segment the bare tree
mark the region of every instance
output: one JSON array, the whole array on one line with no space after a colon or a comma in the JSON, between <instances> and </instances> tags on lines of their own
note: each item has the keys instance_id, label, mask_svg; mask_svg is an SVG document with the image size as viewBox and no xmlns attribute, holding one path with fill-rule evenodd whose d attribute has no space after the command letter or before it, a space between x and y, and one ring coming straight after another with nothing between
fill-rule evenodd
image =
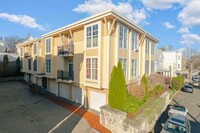
<instances>
[{"instance_id":1,"label":"bare tree","mask_svg":"<svg viewBox=\"0 0 200 133\"><path fill-rule=\"evenodd\" d=\"M198 69L198 66L200 66L200 55L199 51L195 50L197 49L190 48L186 48L183 52L183 57L184 69L185 69L187 70L189 75L191 75L192 68L193 69Z\"/></svg>"},{"instance_id":2,"label":"bare tree","mask_svg":"<svg viewBox=\"0 0 200 133\"><path fill-rule=\"evenodd\" d=\"M173 50L173 46L171 45L165 45L167 46L163 46L158 49L161 49L163 51L169 51Z\"/></svg>"},{"instance_id":3,"label":"bare tree","mask_svg":"<svg viewBox=\"0 0 200 133\"><path fill-rule=\"evenodd\" d=\"M15 45L22 40L22 39L17 36L9 36L11 37L6 37L4 38L5 46L7 50L7 52L14 53L17 51L17 50Z\"/></svg>"}]
</instances>

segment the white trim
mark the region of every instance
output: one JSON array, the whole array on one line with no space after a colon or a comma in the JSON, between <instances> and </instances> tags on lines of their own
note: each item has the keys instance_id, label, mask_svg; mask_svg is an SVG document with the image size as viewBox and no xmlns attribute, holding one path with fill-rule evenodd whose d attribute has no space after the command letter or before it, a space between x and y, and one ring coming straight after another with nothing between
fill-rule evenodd
<instances>
[{"instance_id":1,"label":"white trim","mask_svg":"<svg viewBox=\"0 0 200 133\"><path fill-rule=\"evenodd\" d=\"M119 22L117 22L116 33L116 39L115 37L116 41L116 45L115 43L116 47L116 54L115 65L117 66L119 58L118 55L119 57Z\"/></svg>"},{"instance_id":2,"label":"white trim","mask_svg":"<svg viewBox=\"0 0 200 133\"><path fill-rule=\"evenodd\" d=\"M47 33L43 35L42 34L42 38L44 38L53 34L57 34L56 33L71 29L78 26L88 24L86 23L90 23L101 19L107 16L111 15L115 17L119 20L126 24L127 25L142 33L143 33L146 31L144 30L135 24L130 20L129 20L116 11L112 9L110 9L106 11L98 14L81 20L66 26L60 28L51 32ZM157 42L158 42L158 40L150 34L148 33L147 32L147 36L151 38Z\"/></svg>"},{"instance_id":3,"label":"white trim","mask_svg":"<svg viewBox=\"0 0 200 133\"><path fill-rule=\"evenodd\" d=\"M94 81L98 81L99 83L99 78L98 80L99 76L100 75L98 75L97 79L92 79L92 74L93 76L92 69L92 61L93 59L97 59L97 63L99 63L99 60L98 57L100 56L86 56L86 60L85 69L87 69L86 64L87 66L87 59L92 59L90 60L91 66L91 71L90 80L89 77L88 79L86 75L86 80ZM99 74L99 69L100 68L97 68L97 74ZM99 64L98 65L97 67L100 67L99 66ZM87 73L86 71L85 75Z\"/></svg>"}]
</instances>

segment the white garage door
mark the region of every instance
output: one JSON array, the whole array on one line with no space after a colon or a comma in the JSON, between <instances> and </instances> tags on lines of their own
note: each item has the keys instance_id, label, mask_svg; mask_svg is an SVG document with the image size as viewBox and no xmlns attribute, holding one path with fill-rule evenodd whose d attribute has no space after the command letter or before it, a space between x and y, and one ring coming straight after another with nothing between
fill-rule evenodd
<instances>
[{"instance_id":1,"label":"white garage door","mask_svg":"<svg viewBox=\"0 0 200 133\"><path fill-rule=\"evenodd\" d=\"M31 82L35 84L36 82L36 77L33 75L31 75Z\"/></svg>"},{"instance_id":2,"label":"white garage door","mask_svg":"<svg viewBox=\"0 0 200 133\"><path fill-rule=\"evenodd\" d=\"M90 91L90 108L95 109L95 110L100 111L100 107L106 104L106 95L102 93Z\"/></svg>"},{"instance_id":3,"label":"white garage door","mask_svg":"<svg viewBox=\"0 0 200 133\"><path fill-rule=\"evenodd\" d=\"M59 96L64 98L69 99L69 86L65 84L60 84L60 92Z\"/></svg>"},{"instance_id":4,"label":"white garage door","mask_svg":"<svg viewBox=\"0 0 200 133\"><path fill-rule=\"evenodd\" d=\"M50 92L56 95L58 90L57 87L58 89L56 81L52 80L48 80L50 81Z\"/></svg>"},{"instance_id":5,"label":"white garage door","mask_svg":"<svg viewBox=\"0 0 200 133\"><path fill-rule=\"evenodd\" d=\"M37 85L42 86L42 78L38 77L37 80Z\"/></svg>"},{"instance_id":6,"label":"white garage door","mask_svg":"<svg viewBox=\"0 0 200 133\"><path fill-rule=\"evenodd\" d=\"M72 89L72 101L76 102L77 103L83 104L83 95L84 97L82 89L78 87L73 86Z\"/></svg>"}]
</instances>

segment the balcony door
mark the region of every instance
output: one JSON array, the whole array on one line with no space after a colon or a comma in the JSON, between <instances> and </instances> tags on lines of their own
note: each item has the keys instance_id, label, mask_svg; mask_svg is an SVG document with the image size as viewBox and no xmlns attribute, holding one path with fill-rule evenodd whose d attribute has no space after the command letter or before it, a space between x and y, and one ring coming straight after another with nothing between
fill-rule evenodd
<instances>
[{"instance_id":1,"label":"balcony door","mask_svg":"<svg viewBox=\"0 0 200 133\"><path fill-rule=\"evenodd\" d=\"M72 78L73 78L73 60L71 58L69 61L69 77Z\"/></svg>"}]
</instances>

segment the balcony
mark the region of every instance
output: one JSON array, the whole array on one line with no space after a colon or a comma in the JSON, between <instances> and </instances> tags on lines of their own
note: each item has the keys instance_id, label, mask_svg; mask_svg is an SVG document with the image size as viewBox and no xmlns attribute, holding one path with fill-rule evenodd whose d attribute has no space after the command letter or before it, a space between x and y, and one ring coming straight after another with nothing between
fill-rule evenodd
<instances>
[{"instance_id":1,"label":"balcony","mask_svg":"<svg viewBox=\"0 0 200 133\"><path fill-rule=\"evenodd\" d=\"M57 47L58 56L64 56L62 57L73 56L74 54L74 44L72 43L64 45L62 45Z\"/></svg>"},{"instance_id":2,"label":"balcony","mask_svg":"<svg viewBox=\"0 0 200 133\"><path fill-rule=\"evenodd\" d=\"M63 81L70 82L71 80L71 83L74 79L74 73L72 70L71 72L69 71L57 70L57 80L62 80Z\"/></svg>"},{"instance_id":3,"label":"balcony","mask_svg":"<svg viewBox=\"0 0 200 133\"><path fill-rule=\"evenodd\" d=\"M31 56L31 52L25 52L24 54L24 58L32 57Z\"/></svg>"}]
</instances>

